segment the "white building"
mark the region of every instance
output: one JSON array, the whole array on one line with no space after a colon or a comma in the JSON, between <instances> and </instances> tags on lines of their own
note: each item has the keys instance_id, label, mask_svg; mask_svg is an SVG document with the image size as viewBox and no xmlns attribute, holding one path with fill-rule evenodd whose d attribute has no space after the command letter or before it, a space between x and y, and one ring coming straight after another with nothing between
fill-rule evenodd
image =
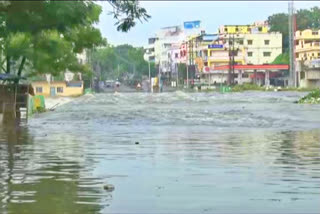
<instances>
[{"instance_id":1,"label":"white building","mask_svg":"<svg viewBox=\"0 0 320 214\"><path fill-rule=\"evenodd\" d=\"M147 61L154 62L158 65L161 72L164 73L175 72L176 68L176 64L180 62L180 58L181 46L185 40L186 41L188 36L195 34L200 34L201 30L200 25L200 21L194 21L190 22L184 22L183 26L174 26L161 28L154 37L149 38L148 45L144 46L145 52L144 59Z\"/></svg>"}]
</instances>

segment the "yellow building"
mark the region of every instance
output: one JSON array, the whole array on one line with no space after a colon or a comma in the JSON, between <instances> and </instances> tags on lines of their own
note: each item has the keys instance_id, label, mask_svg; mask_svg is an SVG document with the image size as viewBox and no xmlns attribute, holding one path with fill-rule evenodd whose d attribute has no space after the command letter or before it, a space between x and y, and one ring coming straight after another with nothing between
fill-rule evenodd
<instances>
[{"instance_id":1,"label":"yellow building","mask_svg":"<svg viewBox=\"0 0 320 214\"><path fill-rule=\"evenodd\" d=\"M306 88L316 88L320 87L320 68L319 70L320 64L320 30L314 30L308 29L301 31L297 31L295 35L295 50L298 72L298 81L299 87Z\"/></svg>"},{"instance_id":2,"label":"yellow building","mask_svg":"<svg viewBox=\"0 0 320 214\"><path fill-rule=\"evenodd\" d=\"M216 45L209 46L208 51L208 66L212 67L213 66L225 65L229 64L229 50L235 49L235 63L238 64L254 64L252 65L268 64L272 63L276 57L282 53L282 34L273 32L271 33L239 34L233 35L231 34L221 35Z\"/></svg>"},{"instance_id":3,"label":"yellow building","mask_svg":"<svg viewBox=\"0 0 320 214\"><path fill-rule=\"evenodd\" d=\"M312 60L319 59L320 59L320 30L314 31L309 29L301 31L297 31L295 35L296 44L295 48L296 58L297 61L303 61L308 62Z\"/></svg>"},{"instance_id":4,"label":"yellow building","mask_svg":"<svg viewBox=\"0 0 320 214\"><path fill-rule=\"evenodd\" d=\"M36 81L32 83L32 86L36 95L53 96L79 96L83 94L83 81L69 81L71 82L63 81L55 81L48 83L50 82L44 81Z\"/></svg>"},{"instance_id":5,"label":"yellow building","mask_svg":"<svg viewBox=\"0 0 320 214\"><path fill-rule=\"evenodd\" d=\"M252 25L226 25L220 26L219 30L219 34L242 34L259 33L267 33L269 30L269 28L267 24L265 23L260 23L258 24L256 23Z\"/></svg>"}]
</instances>

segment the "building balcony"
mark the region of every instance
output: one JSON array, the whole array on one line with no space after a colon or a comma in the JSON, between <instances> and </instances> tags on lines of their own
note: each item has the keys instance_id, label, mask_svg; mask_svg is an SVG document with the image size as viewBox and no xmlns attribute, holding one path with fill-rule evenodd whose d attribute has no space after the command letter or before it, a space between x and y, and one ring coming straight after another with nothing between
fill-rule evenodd
<instances>
[{"instance_id":1,"label":"building balcony","mask_svg":"<svg viewBox=\"0 0 320 214\"><path fill-rule=\"evenodd\" d=\"M320 42L314 42L312 43L302 45L304 46L299 45L295 47L295 51L298 52L313 51L319 51L320 49Z\"/></svg>"}]
</instances>

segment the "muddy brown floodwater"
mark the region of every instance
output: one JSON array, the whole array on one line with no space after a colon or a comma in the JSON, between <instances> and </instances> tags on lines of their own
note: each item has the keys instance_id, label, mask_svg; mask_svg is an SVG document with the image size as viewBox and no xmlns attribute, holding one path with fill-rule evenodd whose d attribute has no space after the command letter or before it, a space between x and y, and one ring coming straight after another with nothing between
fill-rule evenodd
<instances>
[{"instance_id":1,"label":"muddy brown floodwater","mask_svg":"<svg viewBox=\"0 0 320 214\"><path fill-rule=\"evenodd\" d=\"M251 92L226 94L212 93L191 93L175 92L158 94L142 93L127 93L87 95L60 107L55 111L42 114L32 118L27 126L0 126L0 214L29 214L144 213L320 213L320 105L301 105L292 103L305 94L293 92ZM108 184L114 187L113 191L107 191L103 188Z\"/></svg>"}]
</instances>

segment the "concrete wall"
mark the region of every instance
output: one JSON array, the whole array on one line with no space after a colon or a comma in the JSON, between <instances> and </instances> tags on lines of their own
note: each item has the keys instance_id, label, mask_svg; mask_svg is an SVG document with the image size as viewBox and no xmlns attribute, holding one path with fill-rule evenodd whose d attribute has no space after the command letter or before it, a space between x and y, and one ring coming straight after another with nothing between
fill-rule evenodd
<instances>
[{"instance_id":1,"label":"concrete wall","mask_svg":"<svg viewBox=\"0 0 320 214\"><path fill-rule=\"evenodd\" d=\"M73 81L70 83L81 83L81 87L71 87L67 86L67 82L63 81L57 81L49 83L45 81L41 81L37 82L33 82L32 85L32 86L36 95L42 95L47 97L50 96L50 88L53 87L55 88L55 95L58 96L78 96L83 94L83 82L81 81ZM38 92L37 91L37 87L43 88L42 89L42 93ZM63 92L61 93L56 89L59 87L63 89Z\"/></svg>"},{"instance_id":2,"label":"concrete wall","mask_svg":"<svg viewBox=\"0 0 320 214\"><path fill-rule=\"evenodd\" d=\"M244 45L247 49L246 54L246 63L249 64L269 64L273 62L277 56L281 54L282 52L282 34L278 33L267 33L265 34L246 34L244 37ZM264 56L264 52L271 52L270 56ZM248 44L248 40L252 40L252 45ZM252 52L252 57L248 56L248 52ZM269 44L265 44L265 40L269 40Z\"/></svg>"}]
</instances>

